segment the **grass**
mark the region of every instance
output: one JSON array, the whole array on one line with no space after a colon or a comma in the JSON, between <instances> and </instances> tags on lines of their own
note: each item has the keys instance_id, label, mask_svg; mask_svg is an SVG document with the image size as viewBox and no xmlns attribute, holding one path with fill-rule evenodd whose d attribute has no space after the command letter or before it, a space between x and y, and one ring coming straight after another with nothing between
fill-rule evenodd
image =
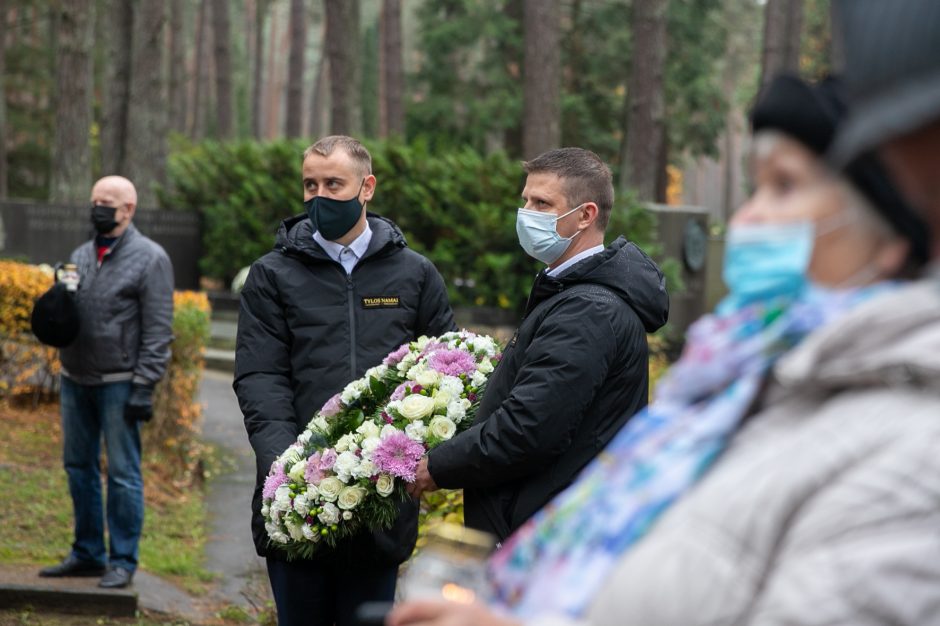
<instances>
[{"instance_id":1,"label":"grass","mask_svg":"<svg viewBox=\"0 0 940 626\"><path fill-rule=\"evenodd\" d=\"M133 618L100 617L85 615L69 615L43 612L37 613L26 610L20 610L0 609L0 626L141 626L189 626L189 622L169 620L153 616L143 615Z\"/></svg>"},{"instance_id":2,"label":"grass","mask_svg":"<svg viewBox=\"0 0 940 626\"><path fill-rule=\"evenodd\" d=\"M0 510L0 563L42 565L55 563L67 554L72 540L72 507L61 457L61 431L57 404L43 404L34 409L0 405L0 427L5 435L0 440L0 487L5 503ZM150 572L170 578L191 592L199 592L213 577L202 565L206 537L205 512L202 489L181 487L168 478L156 459L146 462L144 470L146 513L140 548L140 566ZM13 623L41 624L40 616L33 615L32 622L8 622Z\"/></svg>"}]
</instances>

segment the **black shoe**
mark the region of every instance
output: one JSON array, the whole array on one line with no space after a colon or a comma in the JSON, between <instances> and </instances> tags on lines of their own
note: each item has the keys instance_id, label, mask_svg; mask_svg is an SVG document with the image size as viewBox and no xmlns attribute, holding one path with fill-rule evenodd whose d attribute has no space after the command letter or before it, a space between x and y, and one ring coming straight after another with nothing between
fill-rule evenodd
<instances>
[{"instance_id":1,"label":"black shoe","mask_svg":"<svg viewBox=\"0 0 940 626\"><path fill-rule=\"evenodd\" d=\"M40 569L39 576L44 577L95 577L100 576L105 573L106 569L103 565L99 565L91 562L82 561L70 554L60 564Z\"/></svg>"},{"instance_id":2,"label":"black shoe","mask_svg":"<svg viewBox=\"0 0 940 626\"><path fill-rule=\"evenodd\" d=\"M124 588L131 584L134 573L121 567L113 567L107 571L101 579L98 586L104 588Z\"/></svg>"}]
</instances>

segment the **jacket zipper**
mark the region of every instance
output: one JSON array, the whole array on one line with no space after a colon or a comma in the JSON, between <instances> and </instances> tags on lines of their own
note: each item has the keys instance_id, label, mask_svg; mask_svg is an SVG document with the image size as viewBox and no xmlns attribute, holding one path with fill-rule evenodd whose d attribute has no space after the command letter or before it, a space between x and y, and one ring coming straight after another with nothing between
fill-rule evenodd
<instances>
[{"instance_id":1,"label":"jacket zipper","mask_svg":"<svg viewBox=\"0 0 940 626\"><path fill-rule=\"evenodd\" d=\"M356 378L356 330L353 291L353 284L351 275L346 275L347 287L347 296L350 333L350 356L351 380Z\"/></svg>"}]
</instances>

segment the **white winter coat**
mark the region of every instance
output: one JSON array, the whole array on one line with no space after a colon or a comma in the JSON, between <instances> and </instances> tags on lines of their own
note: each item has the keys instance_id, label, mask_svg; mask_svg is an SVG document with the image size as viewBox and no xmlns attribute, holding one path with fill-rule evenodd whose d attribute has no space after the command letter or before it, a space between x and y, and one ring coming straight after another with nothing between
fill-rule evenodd
<instances>
[{"instance_id":1,"label":"white winter coat","mask_svg":"<svg viewBox=\"0 0 940 626\"><path fill-rule=\"evenodd\" d=\"M934 277L863 304L839 322L814 333L778 363L758 409L747 421L722 457L694 489L668 510L644 540L624 555L597 596L583 623L548 617L534 622L540 625L585 624L600 626L795 625L940 625L940 281Z\"/></svg>"}]
</instances>

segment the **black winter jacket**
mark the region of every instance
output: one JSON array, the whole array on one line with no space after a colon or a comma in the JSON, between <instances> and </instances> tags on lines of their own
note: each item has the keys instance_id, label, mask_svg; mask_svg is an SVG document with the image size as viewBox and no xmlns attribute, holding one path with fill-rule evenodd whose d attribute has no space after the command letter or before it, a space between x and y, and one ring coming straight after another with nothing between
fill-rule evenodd
<instances>
[{"instance_id":1,"label":"black winter jacket","mask_svg":"<svg viewBox=\"0 0 940 626\"><path fill-rule=\"evenodd\" d=\"M304 214L284 221L279 229L274 250L259 259L252 266L242 292L237 337L234 387L256 457L257 479L252 506L252 529L258 555L278 558L278 551L268 549L268 539L260 513L262 484L274 460L293 442L324 402L403 343L424 335L436 335L456 329L442 277L427 259L408 248L401 231L391 221L370 213L368 219L373 236L366 252L350 275L313 240L311 223ZM396 564L404 561L412 552L416 536L416 507L411 501L402 503L400 517L391 531L358 537L332 552L320 551L317 560L355 558Z\"/></svg>"},{"instance_id":2,"label":"black winter jacket","mask_svg":"<svg viewBox=\"0 0 940 626\"><path fill-rule=\"evenodd\" d=\"M472 427L430 451L428 470L440 488L464 488L466 525L492 533L502 541L574 479L581 469L605 447L629 418L648 403L648 349L646 335L665 324L668 313L668 299L661 270L638 247L621 237L602 252L581 261L555 279L541 272L532 289L524 319L491 377Z\"/></svg>"}]
</instances>

